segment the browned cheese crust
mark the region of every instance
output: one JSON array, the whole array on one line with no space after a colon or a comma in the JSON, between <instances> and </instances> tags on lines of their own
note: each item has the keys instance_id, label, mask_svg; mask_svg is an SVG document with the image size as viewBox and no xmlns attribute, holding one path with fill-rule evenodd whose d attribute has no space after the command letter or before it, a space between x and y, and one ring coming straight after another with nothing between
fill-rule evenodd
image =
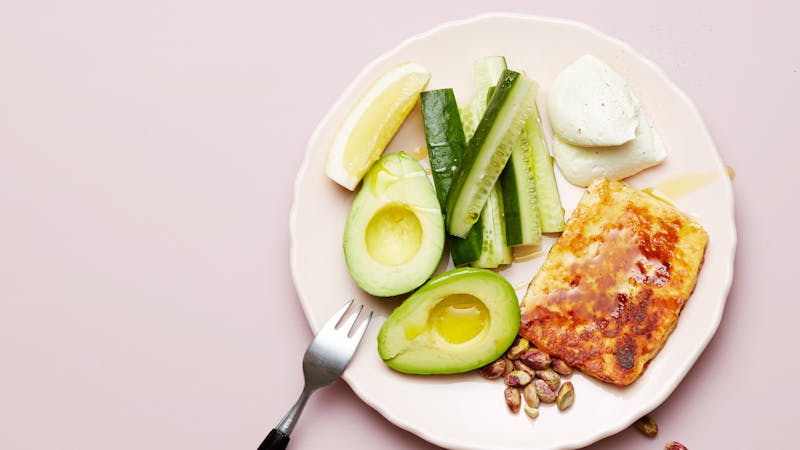
<instances>
[{"instance_id":1,"label":"browned cheese crust","mask_svg":"<svg viewBox=\"0 0 800 450\"><path fill-rule=\"evenodd\" d=\"M694 289L709 237L700 225L671 206L622 182L596 179L588 188L568 222L562 235L554 244L542 266L532 281L523 300L520 334L545 351L601 380L618 385L628 385L637 379L664 344L677 323L681 310Z\"/></svg>"}]
</instances>

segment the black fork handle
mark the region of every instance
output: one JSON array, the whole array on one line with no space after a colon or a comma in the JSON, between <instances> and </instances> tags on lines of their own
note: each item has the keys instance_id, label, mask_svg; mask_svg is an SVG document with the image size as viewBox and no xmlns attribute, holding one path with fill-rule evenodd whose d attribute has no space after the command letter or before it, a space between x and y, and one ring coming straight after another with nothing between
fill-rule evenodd
<instances>
[{"instance_id":1,"label":"black fork handle","mask_svg":"<svg viewBox=\"0 0 800 450\"><path fill-rule=\"evenodd\" d=\"M284 450L287 446L290 439L288 434L286 434L276 429L272 429L270 432L258 448L257 450Z\"/></svg>"}]
</instances>

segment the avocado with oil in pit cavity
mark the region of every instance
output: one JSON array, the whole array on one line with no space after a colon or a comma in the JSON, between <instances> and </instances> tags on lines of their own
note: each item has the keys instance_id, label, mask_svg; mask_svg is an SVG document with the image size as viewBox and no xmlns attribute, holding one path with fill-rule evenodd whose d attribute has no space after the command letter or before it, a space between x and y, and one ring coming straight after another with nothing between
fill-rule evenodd
<instances>
[{"instance_id":1,"label":"avocado with oil in pit cavity","mask_svg":"<svg viewBox=\"0 0 800 450\"><path fill-rule=\"evenodd\" d=\"M346 265L354 281L365 291L373 295L383 297L399 295L412 291L427 281L437 268L442 257L445 237L443 219L434 188L425 171L418 161L404 153L386 154L377 161L364 178L361 189L354 199L345 228L343 243Z\"/></svg>"},{"instance_id":2,"label":"avocado with oil in pit cavity","mask_svg":"<svg viewBox=\"0 0 800 450\"><path fill-rule=\"evenodd\" d=\"M378 352L388 366L400 372L416 374L446 374L466 372L481 367L494 361L510 347L517 335L520 323L520 309L515 291L505 278L489 270L469 267L456 269L436 276L410 296L393 312L382 326L378 336Z\"/></svg>"}]
</instances>

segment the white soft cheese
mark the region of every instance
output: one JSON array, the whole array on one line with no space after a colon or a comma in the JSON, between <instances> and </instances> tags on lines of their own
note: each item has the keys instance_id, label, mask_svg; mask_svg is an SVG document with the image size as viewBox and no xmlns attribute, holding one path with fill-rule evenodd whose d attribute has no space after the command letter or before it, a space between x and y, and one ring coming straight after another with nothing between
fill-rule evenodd
<instances>
[{"instance_id":1,"label":"white soft cheese","mask_svg":"<svg viewBox=\"0 0 800 450\"><path fill-rule=\"evenodd\" d=\"M581 146L604 147L620 145L635 138L638 124L638 102L622 77L604 62L591 55L585 55L566 67L555 79L548 96L548 114L554 133L564 141Z\"/></svg>"},{"instance_id":2,"label":"white soft cheese","mask_svg":"<svg viewBox=\"0 0 800 450\"><path fill-rule=\"evenodd\" d=\"M662 162L667 155L663 142L651 123L644 114L640 112L635 139L619 146L597 147L582 147L574 145L555 135L552 142L553 156L559 168L565 177L570 183L581 186L587 186L596 178L607 178L617 180L623 179Z\"/></svg>"}]
</instances>

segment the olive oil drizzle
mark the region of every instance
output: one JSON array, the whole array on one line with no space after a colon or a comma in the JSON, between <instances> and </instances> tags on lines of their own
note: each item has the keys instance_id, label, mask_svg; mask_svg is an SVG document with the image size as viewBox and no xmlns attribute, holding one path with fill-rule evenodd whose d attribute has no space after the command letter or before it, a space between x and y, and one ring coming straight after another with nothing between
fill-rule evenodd
<instances>
[{"instance_id":1,"label":"olive oil drizzle","mask_svg":"<svg viewBox=\"0 0 800 450\"><path fill-rule=\"evenodd\" d=\"M672 203L676 200L692 193L709 184L720 177L724 175L733 180L735 176L734 170L730 167L726 167L724 172L715 171L700 173L686 173L675 176L655 186L644 189L644 191L668 203Z\"/></svg>"},{"instance_id":2,"label":"olive oil drizzle","mask_svg":"<svg viewBox=\"0 0 800 450\"><path fill-rule=\"evenodd\" d=\"M420 161L428 158L428 151L427 146L418 146L408 151L408 154L412 157Z\"/></svg>"}]
</instances>

